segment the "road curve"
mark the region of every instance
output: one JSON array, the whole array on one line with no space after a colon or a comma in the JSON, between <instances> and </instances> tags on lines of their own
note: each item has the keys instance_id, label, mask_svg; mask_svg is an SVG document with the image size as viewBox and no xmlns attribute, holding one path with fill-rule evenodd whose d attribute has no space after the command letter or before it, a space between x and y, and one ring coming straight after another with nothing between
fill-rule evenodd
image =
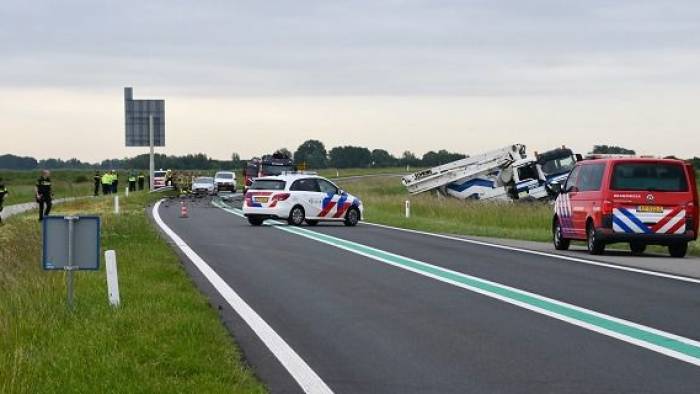
<instances>
[{"instance_id":1,"label":"road curve","mask_svg":"<svg viewBox=\"0 0 700 394\"><path fill-rule=\"evenodd\" d=\"M563 261L556 259L366 225L350 228L336 225L296 228L281 226L252 227L232 209L221 209L203 202L191 206L189 218L179 218L179 204L161 203L155 215L257 313L333 392L664 392L696 392L700 384L700 284ZM284 365L187 256L183 256L188 270L198 285L221 310L223 320L239 342L250 365L273 392L300 392L302 387Z\"/></svg>"}]
</instances>

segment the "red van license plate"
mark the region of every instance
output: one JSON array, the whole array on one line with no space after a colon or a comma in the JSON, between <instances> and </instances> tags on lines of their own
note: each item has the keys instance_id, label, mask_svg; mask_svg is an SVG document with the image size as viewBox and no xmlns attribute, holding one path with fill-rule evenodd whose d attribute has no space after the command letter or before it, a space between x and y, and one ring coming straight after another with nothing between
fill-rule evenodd
<instances>
[{"instance_id":1,"label":"red van license plate","mask_svg":"<svg viewBox=\"0 0 700 394\"><path fill-rule=\"evenodd\" d=\"M645 206L638 206L637 208L637 212L644 213L663 213L663 207L661 206L653 206L647 205Z\"/></svg>"}]
</instances>

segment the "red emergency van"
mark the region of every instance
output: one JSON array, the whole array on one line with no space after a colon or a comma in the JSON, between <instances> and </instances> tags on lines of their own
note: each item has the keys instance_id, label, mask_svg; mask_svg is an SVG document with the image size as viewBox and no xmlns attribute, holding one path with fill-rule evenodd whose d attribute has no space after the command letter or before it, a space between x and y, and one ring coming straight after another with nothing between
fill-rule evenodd
<instances>
[{"instance_id":1,"label":"red emergency van","mask_svg":"<svg viewBox=\"0 0 700 394\"><path fill-rule=\"evenodd\" d=\"M642 254L648 245L654 244L667 246L672 257L682 257L686 254L689 242L698 238L698 193L694 168L688 163L674 159L628 158L604 158L578 162L561 188L556 200L552 225L554 245L557 250L567 250L571 240L582 240L587 242L588 251L592 254L603 254L606 244L627 241L633 254Z\"/></svg>"}]
</instances>

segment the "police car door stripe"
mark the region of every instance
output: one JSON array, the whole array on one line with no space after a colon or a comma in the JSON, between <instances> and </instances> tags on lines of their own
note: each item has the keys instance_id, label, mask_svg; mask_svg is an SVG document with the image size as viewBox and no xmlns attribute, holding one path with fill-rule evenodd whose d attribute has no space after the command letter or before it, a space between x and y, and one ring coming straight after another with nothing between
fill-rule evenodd
<instances>
[{"instance_id":1,"label":"police car door stripe","mask_svg":"<svg viewBox=\"0 0 700 394\"><path fill-rule=\"evenodd\" d=\"M350 205L351 204L346 204L347 199L347 195L342 195L339 200L337 204L337 211L335 215L332 217L337 218L338 218L342 216Z\"/></svg>"}]
</instances>

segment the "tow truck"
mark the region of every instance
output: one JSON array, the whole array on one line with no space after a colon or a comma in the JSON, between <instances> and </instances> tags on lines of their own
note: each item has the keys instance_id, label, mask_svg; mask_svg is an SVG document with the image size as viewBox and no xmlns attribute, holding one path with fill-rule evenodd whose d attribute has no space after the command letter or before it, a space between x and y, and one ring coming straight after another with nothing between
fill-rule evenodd
<instances>
[{"instance_id":1,"label":"tow truck","mask_svg":"<svg viewBox=\"0 0 700 394\"><path fill-rule=\"evenodd\" d=\"M566 147L537 154L535 158L528 158L526 151L526 146L522 144L514 144L502 148L428 169L403 177L402 181L409 193L414 194L435 190L442 194L461 199L496 200L541 199L550 199L556 196L551 187L552 183L563 183L574 164L581 158Z\"/></svg>"}]
</instances>

